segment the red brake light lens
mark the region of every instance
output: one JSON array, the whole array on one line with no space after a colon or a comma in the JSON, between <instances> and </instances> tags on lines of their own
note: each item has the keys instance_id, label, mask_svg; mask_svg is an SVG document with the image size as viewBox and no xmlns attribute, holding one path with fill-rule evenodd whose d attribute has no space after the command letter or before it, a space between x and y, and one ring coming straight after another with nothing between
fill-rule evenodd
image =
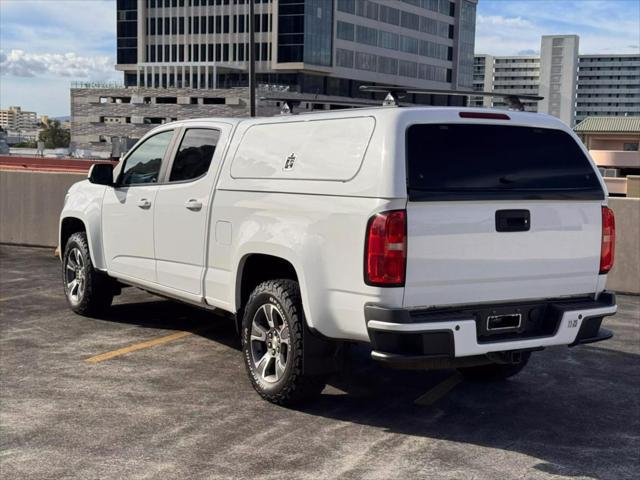
<instances>
[{"instance_id":1,"label":"red brake light lens","mask_svg":"<svg viewBox=\"0 0 640 480\"><path fill-rule=\"evenodd\" d=\"M396 210L377 214L369 220L365 246L365 281L368 285L392 287L403 286L405 281L407 243L406 238L406 210Z\"/></svg>"},{"instance_id":2,"label":"red brake light lens","mask_svg":"<svg viewBox=\"0 0 640 480\"><path fill-rule=\"evenodd\" d=\"M464 111L459 113L460 118L490 119L499 120L510 120L510 117L506 114L501 113L485 112L470 112Z\"/></svg>"},{"instance_id":3,"label":"red brake light lens","mask_svg":"<svg viewBox=\"0 0 640 480\"><path fill-rule=\"evenodd\" d=\"M602 238L601 245L600 268L600 274L605 274L610 271L614 264L615 246L615 219L613 211L607 207L602 207Z\"/></svg>"}]
</instances>

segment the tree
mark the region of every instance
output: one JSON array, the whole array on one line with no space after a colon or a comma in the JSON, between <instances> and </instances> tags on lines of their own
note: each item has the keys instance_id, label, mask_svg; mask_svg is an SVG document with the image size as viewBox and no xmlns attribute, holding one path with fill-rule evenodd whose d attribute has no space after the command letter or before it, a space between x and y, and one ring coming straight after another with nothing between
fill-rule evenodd
<instances>
[{"instance_id":1,"label":"tree","mask_svg":"<svg viewBox=\"0 0 640 480\"><path fill-rule=\"evenodd\" d=\"M45 142L45 148L68 148L70 141L70 131L62 128L59 121L55 120L51 120L45 128L39 133L39 140Z\"/></svg>"}]
</instances>

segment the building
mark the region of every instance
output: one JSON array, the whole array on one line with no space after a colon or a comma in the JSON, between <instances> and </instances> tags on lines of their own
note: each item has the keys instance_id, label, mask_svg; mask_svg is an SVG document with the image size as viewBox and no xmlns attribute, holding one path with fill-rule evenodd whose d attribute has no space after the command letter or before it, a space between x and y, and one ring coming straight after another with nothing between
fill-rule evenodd
<instances>
[{"instance_id":1,"label":"building","mask_svg":"<svg viewBox=\"0 0 640 480\"><path fill-rule=\"evenodd\" d=\"M259 97L313 96L314 101L299 105L302 110L352 107L351 101L379 103L385 95L360 92L359 85L382 84L435 89L470 89L472 85L476 0L254 0L256 71ZM126 136L137 138L156 124L178 119L217 115L245 116L249 113L248 71L249 65L249 4L247 0L117 0L117 69L123 72L124 82L120 88L102 88L98 85L79 85L72 89L72 142L80 147L105 150L110 148L111 139ZM459 105L464 101L461 97L437 95L409 95L402 100L407 103L446 104ZM278 101L258 103L258 113L267 115L279 112Z\"/></svg>"},{"instance_id":2,"label":"building","mask_svg":"<svg viewBox=\"0 0 640 480\"><path fill-rule=\"evenodd\" d=\"M360 83L378 83L429 88L471 87L476 0L389 0L381 1L359 0L255 0L257 78L259 83L289 86L292 91L350 97L363 95L357 89ZM124 72L124 84L129 87L216 89L248 85L249 36L248 27L249 2L245 0L118 0L118 40L117 69Z\"/></svg>"},{"instance_id":3,"label":"building","mask_svg":"<svg viewBox=\"0 0 640 480\"><path fill-rule=\"evenodd\" d=\"M579 37L575 35L542 36L541 43L541 56L495 56L480 54L474 57L473 90L495 91L544 96L541 102L523 102L527 111L546 113L558 117L571 126L588 116L640 116L640 55L579 55ZM499 97L473 97L472 105L499 108L507 106Z\"/></svg>"},{"instance_id":4,"label":"building","mask_svg":"<svg viewBox=\"0 0 640 480\"><path fill-rule=\"evenodd\" d=\"M579 37L575 35L561 35L559 36L543 36L541 43L539 89L538 94L543 97L538 106L540 111L554 116L572 127L575 123L576 75L578 68Z\"/></svg>"},{"instance_id":5,"label":"building","mask_svg":"<svg viewBox=\"0 0 640 480\"><path fill-rule=\"evenodd\" d=\"M10 106L9 108L0 110L0 126L5 130L18 132L26 130L33 130L38 128L39 124L36 112L24 111L18 106Z\"/></svg>"},{"instance_id":6,"label":"building","mask_svg":"<svg viewBox=\"0 0 640 480\"><path fill-rule=\"evenodd\" d=\"M630 117L611 116L609 117L588 117L579 123L574 129L589 150L591 156L603 174L610 194L615 195L640 196L640 130L640 116ZM633 179L631 183L628 179Z\"/></svg>"},{"instance_id":7,"label":"building","mask_svg":"<svg viewBox=\"0 0 640 480\"><path fill-rule=\"evenodd\" d=\"M580 122L589 116L640 116L640 55L581 55L579 59L579 71L577 87L576 121Z\"/></svg>"},{"instance_id":8,"label":"building","mask_svg":"<svg viewBox=\"0 0 640 480\"><path fill-rule=\"evenodd\" d=\"M167 88L162 90L146 88L129 88L88 84L75 84L71 91L72 143L78 147L84 148L88 147L98 151L110 151L114 142L119 147L120 137L139 138L155 126L183 118L192 118L212 116L242 116L248 113L248 89L221 89L208 91L188 88Z\"/></svg>"},{"instance_id":9,"label":"building","mask_svg":"<svg viewBox=\"0 0 640 480\"><path fill-rule=\"evenodd\" d=\"M508 92L514 94L537 95L540 81L540 61L538 57L518 56L504 56L476 55L474 61L474 74L473 89L477 91L493 91ZM471 104L475 106L506 108L507 104L499 97L475 97L471 99ZM523 101L526 111L538 112L538 102L532 101Z\"/></svg>"}]
</instances>

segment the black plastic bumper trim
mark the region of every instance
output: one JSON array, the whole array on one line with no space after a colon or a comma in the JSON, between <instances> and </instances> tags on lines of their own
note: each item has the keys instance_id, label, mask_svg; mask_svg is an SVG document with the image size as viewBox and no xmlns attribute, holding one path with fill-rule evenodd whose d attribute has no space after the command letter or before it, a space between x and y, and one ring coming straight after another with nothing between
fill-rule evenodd
<instances>
[{"instance_id":1,"label":"black plastic bumper trim","mask_svg":"<svg viewBox=\"0 0 640 480\"><path fill-rule=\"evenodd\" d=\"M522 305L528 305L537 304L541 305L548 304L560 309L564 312L568 311L600 308L614 306L616 302L616 297L614 293L606 291L600 294L596 301L591 297L548 299L535 300L520 302L514 302L453 307L436 308L421 310L413 310L401 308L387 308L370 304L364 306L366 322L373 320L391 323L407 324L462 320L471 317L470 313L479 310L500 309Z\"/></svg>"}]
</instances>

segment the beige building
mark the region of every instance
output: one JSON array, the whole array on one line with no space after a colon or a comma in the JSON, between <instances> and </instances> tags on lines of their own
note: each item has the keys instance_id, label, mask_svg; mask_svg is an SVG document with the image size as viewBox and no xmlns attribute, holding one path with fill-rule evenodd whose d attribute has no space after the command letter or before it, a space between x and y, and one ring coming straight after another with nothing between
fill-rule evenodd
<instances>
[{"instance_id":1,"label":"beige building","mask_svg":"<svg viewBox=\"0 0 640 480\"><path fill-rule=\"evenodd\" d=\"M589 150L590 154L604 175L610 195L640 197L640 117L588 117L578 124L574 129L581 138Z\"/></svg>"},{"instance_id":2,"label":"beige building","mask_svg":"<svg viewBox=\"0 0 640 480\"><path fill-rule=\"evenodd\" d=\"M6 130L11 131L33 130L37 128L39 124L36 112L23 111L20 106L10 106L9 108L0 110L0 127Z\"/></svg>"}]
</instances>

